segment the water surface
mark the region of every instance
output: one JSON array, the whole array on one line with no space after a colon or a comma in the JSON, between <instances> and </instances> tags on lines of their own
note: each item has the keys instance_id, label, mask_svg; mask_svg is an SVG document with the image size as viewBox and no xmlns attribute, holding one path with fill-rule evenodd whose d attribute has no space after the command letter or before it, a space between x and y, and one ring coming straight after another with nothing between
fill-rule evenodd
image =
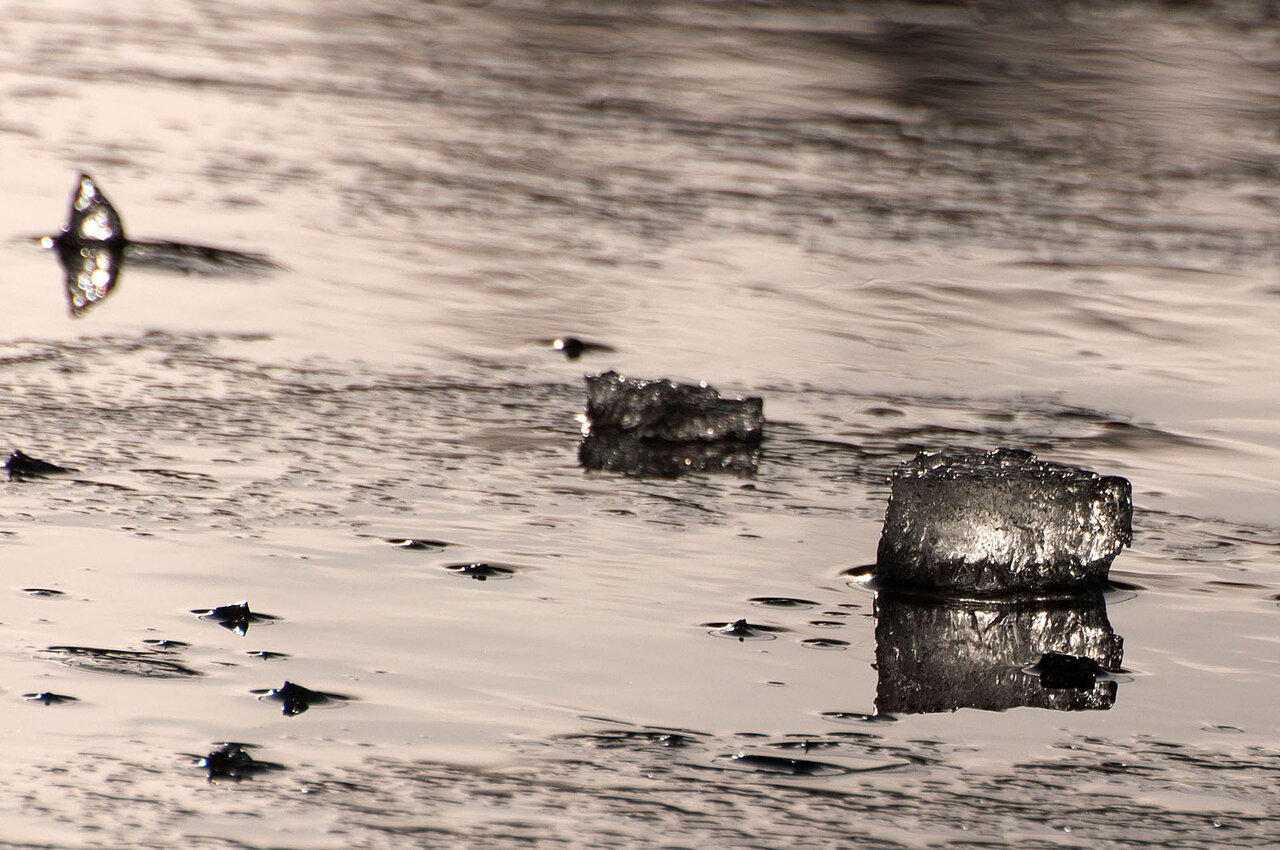
<instances>
[{"instance_id":1,"label":"water surface","mask_svg":"<svg viewBox=\"0 0 1280 850\"><path fill-rule=\"evenodd\" d=\"M0 163L5 179L0 360L3 445L76 469L65 476L0 484L0 539L9 587L0 589L0 711L12 731L0 784L3 841L51 846L624 846L1001 846L1257 846L1276 837L1279 442L1273 388L1278 362L1276 24L1252 4L759 4L488 3L94 5L8 3L0 25ZM1012 446L1133 481L1136 534L1100 607L1037 614L1027 630L1081 622L1123 642L1122 671L1081 696L989 710L876 713L913 681L879 671L876 596L847 571L874 561L891 468L923 448ZM770 429L755 473L644 477L582 469L578 454L584 373L708 380L723 392L763 395ZM55 257L27 239L59 228L78 170L94 175L138 239L175 240L264 254L283 268L261 275L183 274L126 265L110 299L71 319ZM278 769L212 777L202 762L229 742ZM907 610L927 647L969 638L943 614ZM291 715L265 695L288 682L334 697ZM231 629L194 613L244 601L265 618ZM992 689L1036 693L1030 657L999 671ZM604 345L572 360L547 342L566 334ZM744 618L771 641L709 634ZM963 615L994 630L1018 619L976 610Z\"/></svg>"}]
</instances>

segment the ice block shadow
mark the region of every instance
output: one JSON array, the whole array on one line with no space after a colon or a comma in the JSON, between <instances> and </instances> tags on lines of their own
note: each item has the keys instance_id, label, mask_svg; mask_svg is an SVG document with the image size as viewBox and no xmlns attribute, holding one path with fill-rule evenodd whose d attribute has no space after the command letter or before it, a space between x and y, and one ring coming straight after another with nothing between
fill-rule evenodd
<instances>
[{"instance_id":1,"label":"ice block shadow","mask_svg":"<svg viewBox=\"0 0 1280 850\"><path fill-rule=\"evenodd\" d=\"M1108 619L1105 600L1100 590L1075 596L1046 599L983 600L924 596L881 590L876 600L877 713L906 714L946 712L964 708L998 711L1024 706L1066 711L1103 710L1111 708L1117 696L1117 681L1107 673L1121 670L1123 639L1114 633ZM1068 657L1071 668L1087 672L1071 676L1052 675L1050 660Z\"/></svg>"},{"instance_id":2,"label":"ice block shadow","mask_svg":"<svg viewBox=\"0 0 1280 850\"><path fill-rule=\"evenodd\" d=\"M196 275L257 275L282 268L264 255L172 241L139 241L126 238L121 217L90 176L80 173L65 225L59 235L39 237L40 244L55 251L64 273L64 287L71 316L79 318L110 296L117 288L125 265Z\"/></svg>"}]
</instances>

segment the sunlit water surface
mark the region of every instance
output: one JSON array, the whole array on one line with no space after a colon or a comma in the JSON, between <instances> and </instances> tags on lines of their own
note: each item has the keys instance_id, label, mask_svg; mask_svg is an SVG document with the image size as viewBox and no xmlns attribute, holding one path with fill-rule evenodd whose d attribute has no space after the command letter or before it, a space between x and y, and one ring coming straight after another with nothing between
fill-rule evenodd
<instances>
[{"instance_id":1,"label":"sunlit water surface","mask_svg":"<svg viewBox=\"0 0 1280 850\"><path fill-rule=\"evenodd\" d=\"M1278 838L1280 457L1275 398L1280 310L1276 109L1280 29L1259 4L565 3L60 3L0 6L1 233L0 444L75 468L68 476L0 484L0 686L7 745L0 780L0 846L376 847L433 846L859 846L1256 846ZM922 448L1016 446L1134 482L1135 544L1116 561L1101 616L1123 641L1123 666L1091 709L877 713L877 700L921 698L877 668L875 594L844 571L873 562L892 468ZM643 478L582 469L577 456L584 373L612 368L636 376L707 380L725 392L762 394L770 427L757 474ZM79 169L97 178L137 238L180 239L265 253L285 269L261 276L165 274L126 266L115 293L78 319L69 319L56 260L27 238L57 230ZM198 759L229 741L281 769L210 782ZM287 681L339 697L291 715L266 693ZM194 613L243 600L264 616L237 631ZM565 333L609 346L569 361L546 342ZM749 641L713 633L739 618L776 629Z\"/></svg>"}]
</instances>

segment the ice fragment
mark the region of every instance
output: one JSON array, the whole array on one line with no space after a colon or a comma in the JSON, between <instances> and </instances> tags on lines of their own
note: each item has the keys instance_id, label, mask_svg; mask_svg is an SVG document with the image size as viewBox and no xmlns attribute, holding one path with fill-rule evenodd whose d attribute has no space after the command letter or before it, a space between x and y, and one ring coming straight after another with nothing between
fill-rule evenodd
<instances>
[{"instance_id":1,"label":"ice fragment","mask_svg":"<svg viewBox=\"0 0 1280 850\"><path fill-rule=\"evenodd\" d=\"M892 490L878 551L877 578L882 585L959 593L992 594L1068 589L1104 583L1112 560L1131 541L1132 491L1127 479L1042 461L1026 450L1000 449L990 452L959 450L924 452L893 470Z\"/></svg>"}]
</instances>

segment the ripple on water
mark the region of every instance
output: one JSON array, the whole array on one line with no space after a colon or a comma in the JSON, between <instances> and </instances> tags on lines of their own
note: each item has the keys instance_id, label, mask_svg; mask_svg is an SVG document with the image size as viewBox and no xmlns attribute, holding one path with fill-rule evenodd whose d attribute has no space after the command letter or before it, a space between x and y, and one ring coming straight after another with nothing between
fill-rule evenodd
<instances>
[{"instance_id":1,"label":"ripple on water","mask_svg":"<svg viewBox=\"0 0 1280 850\"><path fill-rule=\"evenodd\" d=\"M511 579L519 570L514 566L482 562L460 563L445 565L445 569L454 575L470 578L477 581L494 581Z\"/></svg>"}]
</instances>

